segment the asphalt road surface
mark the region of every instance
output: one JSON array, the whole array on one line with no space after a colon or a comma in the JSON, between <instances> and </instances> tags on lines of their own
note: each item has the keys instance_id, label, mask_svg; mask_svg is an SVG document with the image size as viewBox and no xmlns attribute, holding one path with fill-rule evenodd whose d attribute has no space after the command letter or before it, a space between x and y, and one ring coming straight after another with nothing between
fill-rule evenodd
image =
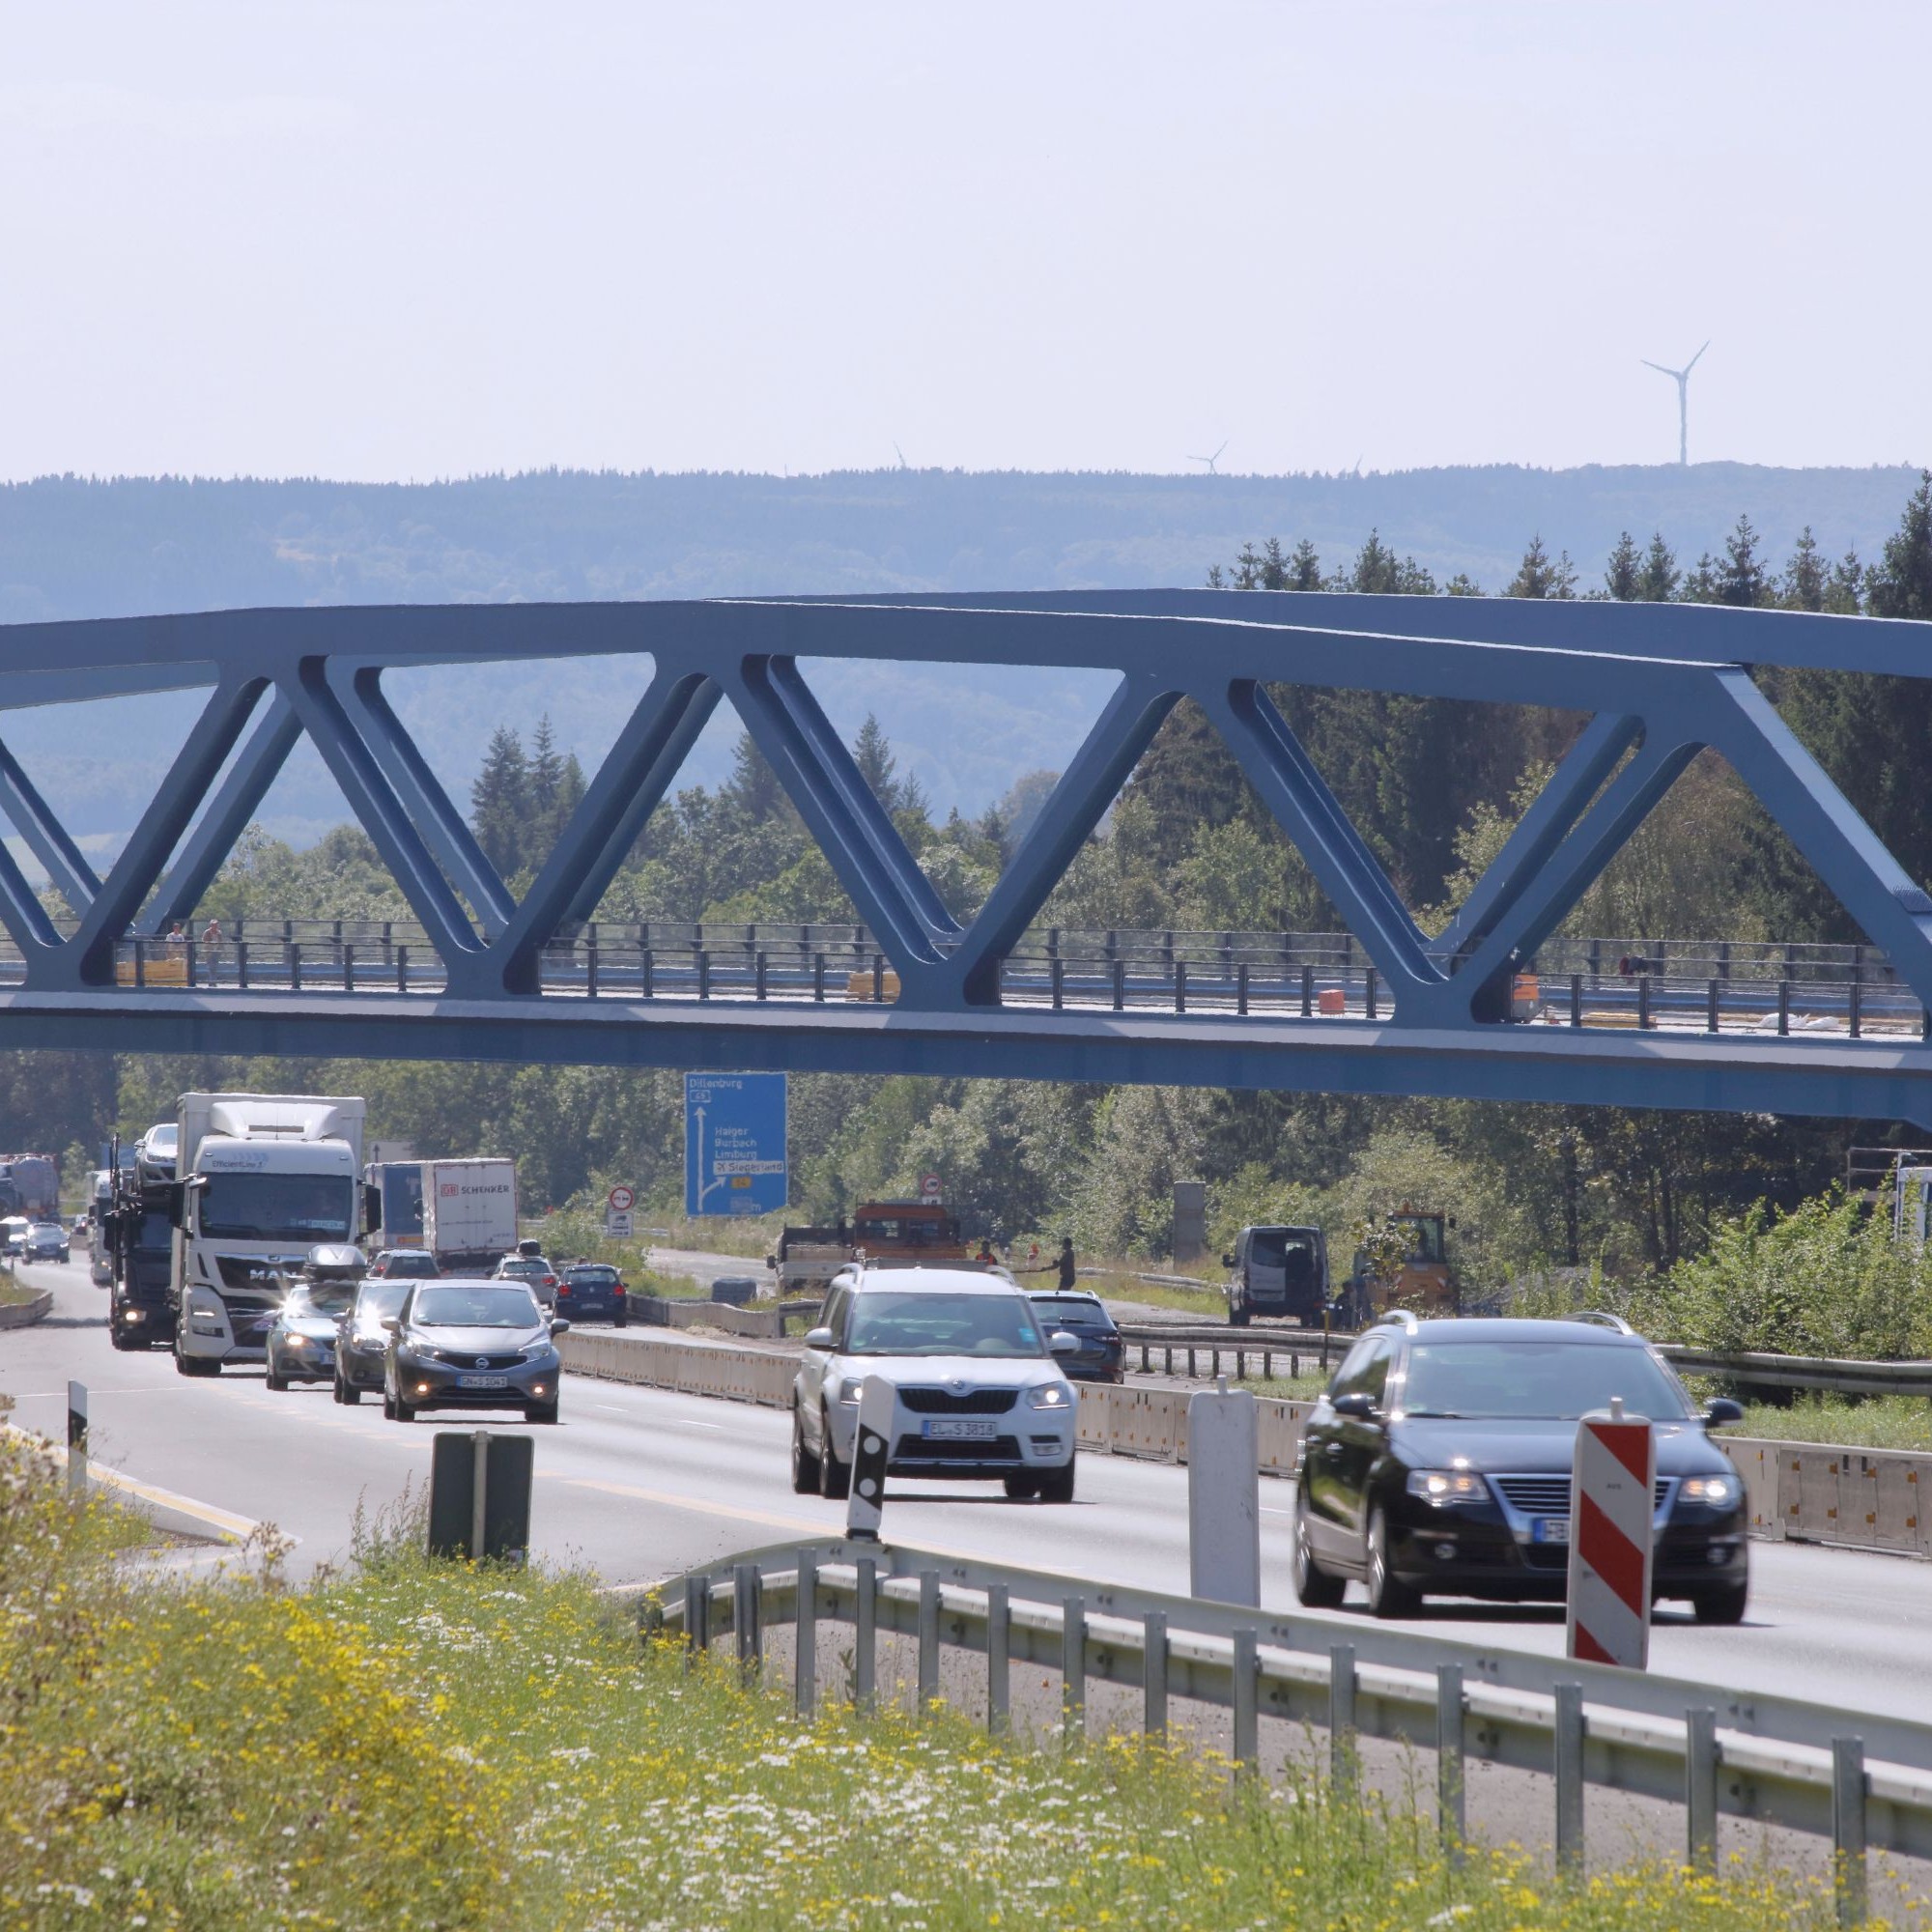
<instances>
[{"instance_id":1,"label":"asphalt road surface","mask_svg":"<svg viewBox=\"0 0 1932 1932\"><path fill-rule=\"evenodd\" d=\"M24 1282L55 1290L54 1313L39 1325L0 1332L0 1390L15 1398L14 1422L60 1437L70 1377L90 1387L93 1457L142 1480L275 1526L298 1540L290 1564L296 1574L349 1553L352 1516L359 1499L373 1510L426 1481L435 1425L384 1423L376 1401L341 1408L324 1384L271 1395L257 1371L232 1371L213 1380L178 1378L168 1353L114 1353L105 1337L106 1292L91 1287L80 1250L71 1264L21 1269ZM781 1411L577 1378L565 1379L561 1424L538 1430L533 1542L542 1557L592 1564L610 1583L648 1580L754 1546L839 1532L844 1507L791 1494L786 1472L788 1418ZM1755 1544L1749 1620L1740 1629L1699 1629L1673 1606L1661 1610L1651 1645L1657 1671L1932 1722L1932 1646L1922 1641L1932 1569L1909 1559L1798 1546ZM888 1492L886 1529L892 1541L1179 1593L1187 1586L1186 1471L1115 1457L1083 1457L1075 1506L1008 1502L995 1485L895 1486ZM1430 1606L1418 1626L1479 1642L1561 1654L1561 1611L1447 1604ZM1264 1481L1264 1601L1291 1606L1289 1487ZM446 1427L525 1429L520 1416L484 1413L447 1417Z\"/></svg>"}]
</instances>

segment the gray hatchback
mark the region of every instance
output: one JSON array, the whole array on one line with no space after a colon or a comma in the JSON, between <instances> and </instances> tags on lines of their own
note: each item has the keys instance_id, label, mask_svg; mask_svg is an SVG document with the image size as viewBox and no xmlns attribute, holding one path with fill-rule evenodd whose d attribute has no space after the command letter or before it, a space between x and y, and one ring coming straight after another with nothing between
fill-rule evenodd
<instances>
[{"instance_id":1,"label":"gray hatchback","mask_svg":"<svg viewBox=\"0 0 1932 1932\"><path fill-rule=\"evenodd\" d=\"M567 1321L547 1321L530 1289L520 1282L494 1280L414 1282L398 1314L384 1324L392 1337L385 1361L384 1414L395 1421L412 1422L418 1411L442 1407L522 1407L532 1422L554 1423L558 1420L558 1385L561 1364L553 1337L568 1330Z\"/></svg>"}]
</instances>

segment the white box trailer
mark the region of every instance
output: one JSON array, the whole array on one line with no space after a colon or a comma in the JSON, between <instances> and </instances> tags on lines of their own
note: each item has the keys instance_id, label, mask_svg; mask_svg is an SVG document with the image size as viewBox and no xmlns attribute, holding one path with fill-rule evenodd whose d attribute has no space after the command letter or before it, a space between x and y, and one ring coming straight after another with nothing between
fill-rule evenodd
<instances>
[{"instance_id":1,"label":"white box trailer","mask_svg":"<svg viewBox=\"0 0 1932 1932\"><path fill-rule=\"evenodd\" d=\"M516 1251L518 1236L518 1208L515 1161L507 1158L480 1157L421 1162L422 1244L444 1273L489 1271L503 1255Z\"/></svg>"}]
</instances>

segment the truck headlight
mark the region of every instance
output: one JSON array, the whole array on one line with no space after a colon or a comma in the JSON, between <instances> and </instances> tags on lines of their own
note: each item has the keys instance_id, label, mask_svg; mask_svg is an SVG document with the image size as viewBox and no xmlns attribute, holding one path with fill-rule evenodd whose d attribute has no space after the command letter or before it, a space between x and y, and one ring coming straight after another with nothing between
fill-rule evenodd
<instances>
[{"instance_id":1,"label":"truck headlight","mask_svg":"<svg viewBox=\"0 0 1932 1932\"><path fill-rule=\"evenodd\" d=\"M1411 1470L1406 1485L1408 1493L1438 1507L1485 1502L1488 1498L1488 1487L1483 1477L1467 1469Z\"/></svg>"},{"instance_id":2,"label":"truck headlight","mask_svg":"<svg viewBox=\"0 0 1932 1932\"><path fill-rule=\"evenodd\" d=\"M1066 1409L1072 1406L1073 1400L1070 1388L1066 1384L1055 1382L1036 1387L1028 1391L1028 1405L1035 1409Z\"/></svg>"}]
</instances>

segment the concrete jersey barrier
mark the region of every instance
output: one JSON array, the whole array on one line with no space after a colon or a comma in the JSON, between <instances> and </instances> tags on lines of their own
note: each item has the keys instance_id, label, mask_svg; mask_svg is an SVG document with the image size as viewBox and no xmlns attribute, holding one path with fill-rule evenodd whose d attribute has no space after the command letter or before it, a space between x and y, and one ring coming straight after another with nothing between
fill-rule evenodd
<instances>
[{"instance_id":1,"label":"concrete jersey barrier","mask_svg":"<svg viewBox=\"0 0 1932 1932\"><path fill-rule=\"evenodd\" d=\"M1751 1532L1760 1538L1853 1546L1932 1558L1926 1501L1932 1497L1932 1453L1890 1452L1738 1437L1719 1437L1745 1483ZM558 1341L564 1366L578 1374L778 1407L789 1406L797 1363L794 1354L749 1350L724 1343L672 1343L626 1333L572 1331ZM1083 1450L1175 1463L1187 1462L1187 1391L1119 1384L1079 1384L1078 1445ZM1258 1398L1259 1467L1264 1476L1290 1477L1296 1471L1302 1427L1314 1403Z\"/></svg>"}]
</instances>

